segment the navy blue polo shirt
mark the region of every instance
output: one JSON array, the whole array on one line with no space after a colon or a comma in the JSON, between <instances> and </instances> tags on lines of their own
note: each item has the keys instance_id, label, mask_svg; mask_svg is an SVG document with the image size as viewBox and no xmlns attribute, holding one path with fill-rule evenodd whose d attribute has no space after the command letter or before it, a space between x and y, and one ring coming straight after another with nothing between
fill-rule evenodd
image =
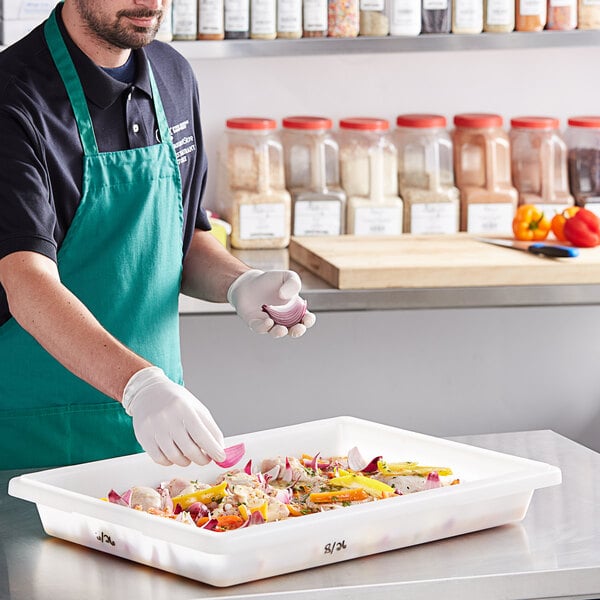
<instances>
[{"instance_id":1,"label":"navy blue polo shirt","mask_svg":"<svg viewBox=\"0 0 600 600\"><path fill-rule=\"evenodd\" d=\"M36 251L54 260L77 210L82 192L82 149L75 121L64 85L50 55L41 26L0 54L0 258L17 251ZM151 90L146 59L151 63L177 154L182 181L184 218L183 241L184 257L189 247L194 229L210 230L210 225L201 204L206 183L207 165L202 139L197 81L189 63L169 45L156 41L135 52L135 75L131 84L121 82L94 64L69 38L61 18L59 4L57 20L85 92L98 146L100 152L116 151L157 144L158 129L152 103ZM0 325L10 317L4 291L0 285Z\"/></svg>"}]
</instances>

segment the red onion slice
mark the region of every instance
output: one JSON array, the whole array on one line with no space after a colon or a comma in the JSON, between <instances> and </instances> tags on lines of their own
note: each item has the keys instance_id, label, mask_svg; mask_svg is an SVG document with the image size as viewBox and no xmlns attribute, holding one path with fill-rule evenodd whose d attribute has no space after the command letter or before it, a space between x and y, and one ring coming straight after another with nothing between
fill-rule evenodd
<instances>
[{"instance_id":1,"label":"red onion slice","mask_svg":"<svg viewBox=\"0 0 600 600\"><path fill-rule=\"evenodd\" d=\"M442 486L442 484L439 475L436 471L431 471L427 476L426 482L423 488L425 490L438 488Z\"/></svg>"},{"instance_id":2,"label":"red onion slice","mask_svg":"<svg viewBox=\"0 0 600 600\"><path fill-rule=\"evenodd\" d=\"M307 308L307 301L298 296L296 296L287 303L282 305L263 305L262 310L268 314L273 320L275 324L282 325L289 328L300 323L306 314Z\"/></svg>"},{"instance_id":3,"label":"red onion slice","mask_svg":"<svg viewBox=\"0 0 600 600\"><path fill-rule=\"evenodd\" d=\"M124 506L129 506L129 500L131 496L131 490L127 490L123 495L118 494L113 488L107 493L107 498L110 503L112 503Z\"/></svg>"},{"instance_id":4,"label":"red onion slice","mask_svg":"<svg viewBox=\"0 0 600 600\"><path fill-rule=\"evenodd\" d=\"M224 449L226 456L225 460L220 462L214 461L217 465L223 468L228 468L233 466L239 462L243 456L245 452L245 446L242 442L238 444Z\"/></svg>"},{"instance_id":5,"label":"red onion slice","mask_svg":"<svg viewBox=\"0 0 600 600\"><path fill-rule=\"evenodd\" d=\"M369 473L377 471L377 463L383 457L378 456L369 461L368 461L362 456L357 447L354 447L349 450L347 460L348 458L348 468L354 471L360 471L364 473Z\"/></svg>"}]
</instances>

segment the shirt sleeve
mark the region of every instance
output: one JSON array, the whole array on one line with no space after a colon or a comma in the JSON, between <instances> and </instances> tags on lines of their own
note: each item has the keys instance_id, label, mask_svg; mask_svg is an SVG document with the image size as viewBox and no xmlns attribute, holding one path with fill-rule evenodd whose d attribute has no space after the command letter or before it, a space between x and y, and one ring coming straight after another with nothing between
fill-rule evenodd
<instances>
[{"instance_id":1,"label":"shirt sleeve","mask_svg":"<svg viewBox=\"0 0 600 600\"><path fill-rule=\"evenodd\" d=\"M15 109L0 109L0 130L2 134L2 144L0 144L0 258L18 251L32 251L40 253L56 261L57 247L54 235L56 224L56 215L47 173L44 163L44 154L36 132L27 116Z\"/></svg>"},{"instance_id":2,"label":"shirt sleeve","mask_svg":"<svg viewBox=\"0 0 600 600\"><path fill-rule=\"evenodd\" d=\"M198 150L196 160L196 176L200 182L198 189L199 196L195 222L195 228L208 231L212 228L203 204L206 188L208 173L208 164L204 144L201 125L200 108L200 103L197 83L194 76L195 90L193 106L194 124L195 131L194 135L197 142L197 146Z\"/></svg>"}]
</instances>

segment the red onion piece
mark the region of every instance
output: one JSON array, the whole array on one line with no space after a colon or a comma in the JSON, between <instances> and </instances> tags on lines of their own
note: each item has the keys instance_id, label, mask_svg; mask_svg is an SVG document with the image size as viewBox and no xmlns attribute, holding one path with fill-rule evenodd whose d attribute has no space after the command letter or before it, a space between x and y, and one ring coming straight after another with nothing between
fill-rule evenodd
<instances>
[{"instance_id":1,"label":"red onion piece","mask_svg":"<svg viewBox=\"0 0 600 600\"><path fill-rule=\"evenodd\" d=\"M177 515L183 511L183 509L182 507L178 502L173 509L173 514Z\"/></svg>"},{"instance_id":2,"label":"red onion piece","mask_svg":"<svg viewBox=\"0 0 600 600\"><path fill-rule=\"evenodd\" d=\"M173 512L173 504L170 493L168 488L164 488L159 491L161 498L161 509L169 512Z\"/></svg>"},{"instance_id":3,"label":"red onion piece","mask_svg":"<svg viewBox=\"0 0 600 600\"><path fill-rule=\"evenodd\" d=\"M354 471L360 471L365 473L369 473L377 471L377 463L383 457L378 456L369 461L368 461L362 456L357 447L352 447L348 453L348 468Z\"/></svg>"},{"instance_id":4,"label":"red onion piece","mask_svg":"<svg viewBox=\"0 0 600 600\"><path fill-rule=\"evenodd\" d=\"M205 524L200 527L201 529L210 530L215 530L218 524L218 523L217 519L212 518L214 519L209 519Z\"/></svg>"},{"instance_id":5,"label":"red onion piece","mask_svg":"<svg viewBox=\"0 0 600 600\"><path fill-rule=\"evenodd\" d=\"M285 482L291 482L293 474L293 471L288 457L286 455L285 466L285 467L282 474L281 475L281 479Z\"/></svg>"},{"instance_id":6,"label":"red onion piece","mask_svg":"<svg viewBox=\"0 0 600 600\"><path fill-rule=\"evenodd\" d=\"M115 504L125 506L129 506L128 501L124 499L123 495L118 494L113 488L108 492L107 497L108 501ZM131 495L131 491L129 491L128 499Z\"/></svg>"},{"instance_id":7,"label":"red onion piece","mask_svg":"<svg viewBox=\"0 0 600 600\"><path fill-rule=\"evenodd\" d=\"M195 502L188 507L187 511L190 515L193 520L196 521L198 517L203 517L208 516L209 512L208 508L201 502Z\"/></svg>"},{"instance_id":8,"label":"red onion piece","mask_svg":"<svg viewBox=\"0 0 600 600\"><path fill-rule=\"evenodd\" d=\"M289 328L301 322L305 315L307 310L307 302L302 298L296 296L287 303L282 305L263 305L261 309L270 316L276 324L282 325Z\"/></svg>"},{"instance_id":9,"label":"red onion piece","mask_svg":"<svg viewBox=\"0 0 600 600\"><path fill-rule=\"evenodd\" d=\"M122 499L129 507L132 494L132 490L131 489L127 489L121 496Z\"/></svg>"},{"instance_id":10,"label":"red onion piece","mask_svg":"<svg viewBox=\"0 0 600 600\"><path fill-rule=\"evenodd\" d=\"M228 468L233 466L239 462L243 456L245 452L245 446L242 442L238 444L224 449L226 456L225 460L220 462L215 461L216 464L223 468Z\"/></svg>"},{"instance_id":11,"label":"red onion piece","mask_svg":"<svg viewBox=\"0 0 600 600\"><path fill-rule=\"evenodd\" d=\"M250 459L246 464L244 468L244 473L248 475L252 475L252 460Z\"/></svg>"},{"instance_id":12,"label":"red onion piece","mask_svg":"<svg viewBox=\"0 0 600 600\"><path fill-rule=\"evenodd\" d=\"M442 486L439 475L436 471L431 471L427 476L426 482L423 489L425 490L438 488Z\"/></svg>"},{"instance_id":13,"label":"red onion piece","mask_svg":"<svg viewBox=\"0 0 600 600\"><path fill-rule=\"evenodd\" d=\"M273 479L277 479L280 473L281 469L280 465L274 465L271 469L262 474L266 480Z\"/></svg>"}]
</instances>

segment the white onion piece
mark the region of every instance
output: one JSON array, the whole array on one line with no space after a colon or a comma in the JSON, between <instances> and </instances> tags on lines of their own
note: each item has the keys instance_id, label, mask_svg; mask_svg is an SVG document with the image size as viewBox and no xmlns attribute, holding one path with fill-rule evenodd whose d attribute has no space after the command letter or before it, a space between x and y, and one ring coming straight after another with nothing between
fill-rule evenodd
<instances>
[{"instance_id":1,"label":"white onion piece","mask_svg":"<svg viewBox=\"0 0 600 600\"><path fill-rule=\"evenodd\" d=\"M361 454L357 447L355 446L348 451L348 457L347 455L349 469L356 471L361 471L367 466L368 462Z\"/></svg>"},{"instance_id":2,"label":"white onion piece","mask_svg":"<svg viewBox=\"0 0 600 600\"><path fill-rule=\"evenodd\" d=\"M302 322L307 310L307 302L302 297L296 296L287 303L282 305L263 305L261 309L270 316L277 325L281 325L289 328Z\"/></svg>"}]
</instances>

